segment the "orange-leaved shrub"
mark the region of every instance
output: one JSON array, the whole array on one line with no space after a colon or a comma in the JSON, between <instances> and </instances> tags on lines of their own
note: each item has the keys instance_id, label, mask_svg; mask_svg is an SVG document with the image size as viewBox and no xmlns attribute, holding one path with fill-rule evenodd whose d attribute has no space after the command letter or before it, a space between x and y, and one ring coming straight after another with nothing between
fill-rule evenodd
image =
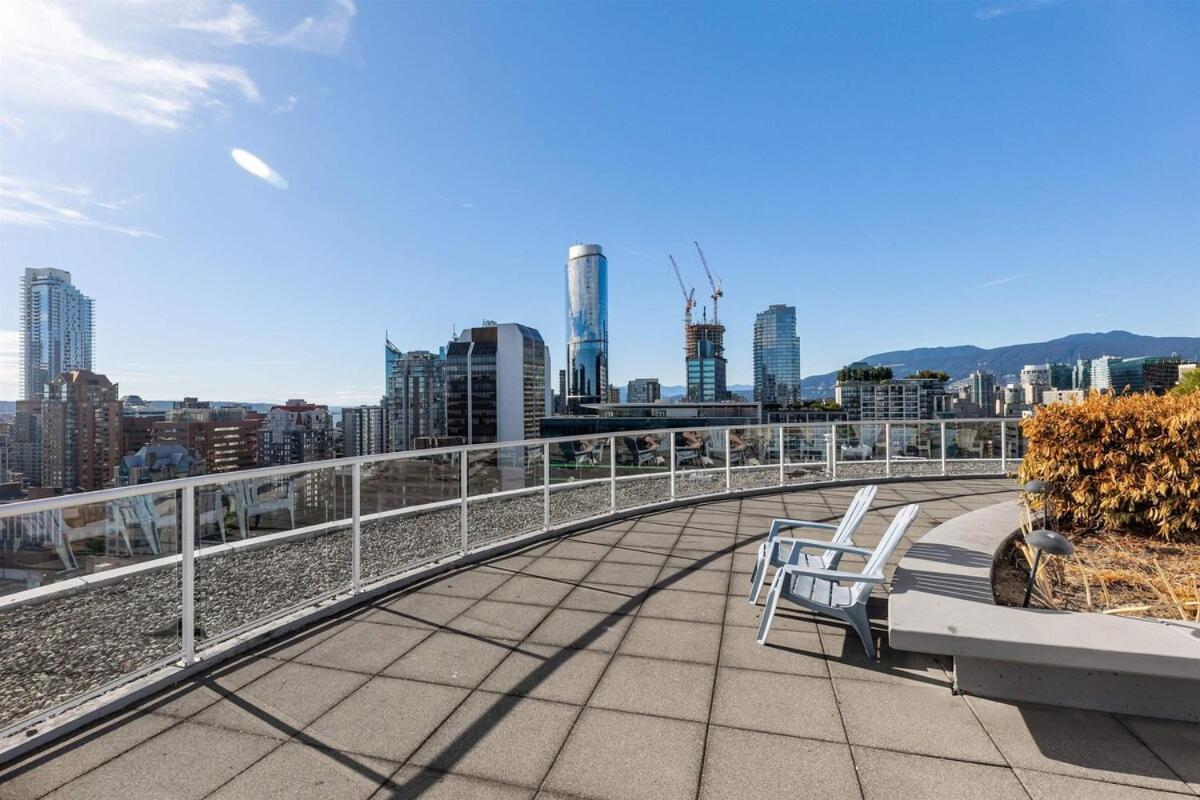
<instances>
[{"instance_id":1,"label":"orange-leaved shrub","mask_svg":"<svg viewBox=\"0 0 1200 800\"><path fill-rule=\"evenodd\" d=\"M1079 404L1055 404L1044 406L1020 424L1029 444L1019 475L1022 482L1039 477L1051 486L1051 515L1083 527L1122 530L1153 529L1166 540L1183 533L1200 531L1200 393L1180 395L1126 394L1118 396L1093 392Z\"/></svg>"}]
</instances>

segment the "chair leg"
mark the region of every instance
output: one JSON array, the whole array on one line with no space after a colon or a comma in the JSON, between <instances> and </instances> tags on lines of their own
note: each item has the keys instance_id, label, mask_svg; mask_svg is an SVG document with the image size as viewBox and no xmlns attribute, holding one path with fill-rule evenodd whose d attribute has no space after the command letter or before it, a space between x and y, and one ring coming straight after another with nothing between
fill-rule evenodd
<instances>
[{"instance_id":1,"label":"chair leg","mask_svg":"<svg viewBox=\"0 0 1200 800\"><path fill-rule=\"evenodd\" d=\"M756 604L765 581L766 572L769 565L769 550L772 544L768 542L763 542L759 547L755 569L751 579L751 590L748 599L749 604Z\"/></svg>"},{"instance_id":2,"label":"chair leg","mask_svg":"<svg viewBox=\"0 0 1200 800\"><path fill-rule=\"evenodd\" d=\"M782 588L784 575L784 571L778 571L775 576L768 592L758 633L757 640L759 644L764 644L769 633L770 626L772 621Z\"/></svg>"},{"instance_id":3,"label":"chair leg","mask_svg":"<svg viewBox=\"0 0 1200 800\"><path fill-rule=\"evenodd\" d=\"M872 661L877 658L876 650L865 604L860 604L847 609L849 621L860 638L867 656Z\"/></svg>"}]
</instances>

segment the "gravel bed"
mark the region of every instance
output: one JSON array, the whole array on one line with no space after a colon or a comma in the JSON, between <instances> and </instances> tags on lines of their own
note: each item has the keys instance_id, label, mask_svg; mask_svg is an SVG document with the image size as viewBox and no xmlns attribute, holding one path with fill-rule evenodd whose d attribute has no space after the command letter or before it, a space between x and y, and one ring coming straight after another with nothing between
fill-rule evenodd
<instances>
[{"instance_id":1,"label":"gravel bed","mask_svg":"<svg viewBox=\"0 0 1200 800\"><path fill-rule=\"evenodd\" d=\"M471 500L468 509L468 541L471 546L518 535L542 528L544 521L544 503L542 491L525 495L490 498L486 496Z\"/></svg>"},{"instance_id":2,"label":"gravel bed","mask_svg":"<svg viewBox=\"0 0 1200 800\"><path fill-rule=\"evenodd\" d=\"M609 484L604 483L573 487L561 487L553 489L550 495L552 523L559 524L594 516L611 511L611 492Z\"/></svg>"},{"instance_id":3,"label":"gravel bed","mask_svg":"<svg viewBox=\"0 0 1200 800\"><path fill-rule=\"evenodd\" d=\"M760 488L779 485L779 467L777 465L766 467L756 467L733 470L731 477L731 487L735 490L739 489Z\"/></svg>"},{"instance_id":4,"label":"gravel bed","mask_svg":"<svg viewBox=\"0 0 1200 800\"><path fill-rule=\"evenodd\" d=\"M618 480L616 490L616 503L618 509L627 509L670 500L670 488L669 473L659 473L639 476L637 480Z\"/></svg>"},{"instance_id":5,"label":"gravel bed","mask_svg":"<svg viewBox=\"0 0 1200 800\"><path fill-rule=\"evenodd\" d=\"M725 490L725 474L723 470L719 472L707 472L693 473L685 471L676 475L676 498L682 498L714 494L722 494Z\"/></svg>"},{"instance_id":6,"label":"gravel bed","mask_svg":"<svg viewBox=\"0 0 1200 800\"><path fill-rule=\"evenodd\" d=\"M460 508L456 506L361 523L361 540L360 569L363 582L370 582L400 571L414 564L440 556L458 552L461 548ZM477 516L473 504L468 514L469 525Z\"/></svg>"}]
</instances>

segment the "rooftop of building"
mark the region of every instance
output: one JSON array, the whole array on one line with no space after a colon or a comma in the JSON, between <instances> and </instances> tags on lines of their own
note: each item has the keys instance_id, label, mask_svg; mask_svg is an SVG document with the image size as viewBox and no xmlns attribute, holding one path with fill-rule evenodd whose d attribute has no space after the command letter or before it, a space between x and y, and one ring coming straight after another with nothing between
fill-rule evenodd
<instances>
[{"instance_id":1,"label":"rooftop of building","mask_svg":"<svg viewBox=\"0 0 1200 800\"><path fill-rule=\"evenodd\" d=\"M745 600L755 551L773 517L837 520L856 489L839 486L708 502L613 522L525 547L375 600L262 647L27 757L0 773L0 794L7 798L190 797L384 798L388 797L657 799L798 796L809 797L1163 798L1200 795L1200 725L964 697L952 693L948 664L936 657L883 649L880 661L867 661L859 644L841 625L789 610L781 613L766 647L754 642L759 611ZM900 506L920 502L921 512L893 564L908 544L944 520L1014 496L1012 480L978 478L884 484L855 541L871 546ZM882 591L870 605L876 621L887 615Z\"/></svg>"}]
</instances>

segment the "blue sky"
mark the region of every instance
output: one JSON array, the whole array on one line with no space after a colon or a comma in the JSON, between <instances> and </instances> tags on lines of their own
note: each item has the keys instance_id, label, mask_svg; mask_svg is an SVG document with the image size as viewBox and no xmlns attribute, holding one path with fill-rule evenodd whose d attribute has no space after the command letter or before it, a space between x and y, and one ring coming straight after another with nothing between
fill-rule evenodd
<instances>
[{"instance_id":1,"label":"blue sky","mask_svg":"<svg viewBox=\"0 0 1200 800\"><path fill-rule=\"evenodd\" d=\"M563 261L571 242L600 242L609 256L611 375L615 383L646 375L682 383L682 301L665 256L673 253L700 296L708 294L691 241L697 238L724 282L730 382L750 382L753 314L775 301L796 304L805 374L824 372L869 352L964 343L993 346L1118 327L1149 335L1200 335L1200 3L999 3L884 4L300 3L257 5L199 0L183 4L0 5L0 367L0 397L14 397L18 277L25 266L65 267L97 302L97 368L141 396L279 401L294 396L338 405L374 401L381 392L384 330L402 349L436 349L454 330L487 318L535 325L563 366ZM234 147L269 164L273 185L234 163Z\"/></svg>"}]
</instances>

